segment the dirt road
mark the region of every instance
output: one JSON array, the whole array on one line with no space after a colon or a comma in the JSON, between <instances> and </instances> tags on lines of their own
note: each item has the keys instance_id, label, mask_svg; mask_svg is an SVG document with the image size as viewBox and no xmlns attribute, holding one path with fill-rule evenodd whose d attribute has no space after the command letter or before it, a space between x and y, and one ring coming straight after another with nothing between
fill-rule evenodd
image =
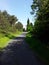
<instances>
[{"instance_id":1,"label":"dirt road","mask_svg":"<svg viewBox=\"0 0 49 65\"><path fill-rule=\"evenodd\" d=\"M45 65L40 61L38 60L34 53L29 47L29 45L25 42L25 38L26 34L27 33L23 32L22 35L19 36L12 40L6 48L5 46L5 50L4 48L1 58L1 65Z\"/></svg>"}]
</instances>

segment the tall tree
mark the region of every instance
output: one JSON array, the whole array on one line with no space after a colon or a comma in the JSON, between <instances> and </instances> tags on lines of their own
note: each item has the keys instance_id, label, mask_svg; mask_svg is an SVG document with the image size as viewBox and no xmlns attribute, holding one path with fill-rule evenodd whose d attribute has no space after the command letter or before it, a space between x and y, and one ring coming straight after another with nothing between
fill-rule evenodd
<instances>
[{"instance_id":1,"label":"tall tree","mask_svg":"<svg viewBox=\"0 0 49 65\"><path fill-rule=\"evenodd\" d=\"M23 26L21 22L17 22L19 23L16 23L16 30L17 28L20 32L21 31L23 30Z\"/></svg>"},{"instance_id":2,"label":"tall tree","mask_svg":"<svg viewBox=\"0 0 49 65\"><path fill-rule=\"evenodd\" d=\"M17 17L16 17L12 15L11 17L11 15L6 12L8 11L0 11L0 31L4 32L8 32L15 31L15 24L17 21L18 20Z\"/></svg>"},{"instance_id":3,"label":"tall tree","mask_svg":"<svg viewBox=\"0 0 49 65\"><path fill-rule=\"evenodd\" d=\"M30 33L33 29L33 25L34 24L30 23L30 21L28 17L27 24L27 31L30 31Z\"/></svg>"},{"instance_id":4,"label":"tall tree","mask_svg":"<svg viewBox=\"0 0 49 65\"><path fill-rule=\"evenodd\" d=\"M9 28L9 24L10 25L7 19L3 14L4 13L0 12L0 30L1 28L0 32L2 30L3 32L3 30L7 32Z\"/></svg>"},{"instance_id":5,"label":"tall tree","mask_svg":"<svg viewBox=\"0 0 49 65\"><path fill-rule=\"evenodd\" d=\"M12 16L9 17L11 18L9 18L11 26L12 26L18 21L17 16L16 18L13 14Z\"/></svg>"},{"instance_id":6,"label":"tall tree","mask_svg":"<svg viewBox=\"0 0 49 65\"><path fill-rule=\"evenodd\" d=\"M30 21L28 17L27 24L27 31L29 31L29 27Z\"/></svg>"},{"instance_id":7,"label":"tall tree","mask_svg":"<svg viewBox=\"0 0 49 65\"><path fill-rule=\"evenodd\" d=\"M49 39L49 0L33 0L33 2L31 6L32 10L33 13L34 11L34 15L36 11L37 18L34 25L34 32L37 36L39 38L47 42Z\"/></svg>"},{"instance_id":8,"label":"tall tree","mask_svg":"<svg viewBox=\"0 0 49 65\"><path fill-rule=\"evenodd\" d=\"M30 32L34 31L33 30L33 25L34 24L30 23L29 28L30 28Z\"/></svg>"}]
</instances>

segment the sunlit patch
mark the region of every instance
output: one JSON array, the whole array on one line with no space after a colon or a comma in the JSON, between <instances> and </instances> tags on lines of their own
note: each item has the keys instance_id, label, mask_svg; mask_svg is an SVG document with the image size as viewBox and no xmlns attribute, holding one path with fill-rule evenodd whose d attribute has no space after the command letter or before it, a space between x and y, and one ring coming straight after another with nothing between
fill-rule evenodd
<instances>
[{"instance_id":1,"label":"sunlit patch","mask_svg":"<svg viewBox=\"0 0 49 65\"><path fill-rule=\"evenodd\" d=\"M14 44L12 43L16 44L14 43L19 44L24 40L21 39L19 40L13 40L8 44Z\"/></svg>"}]
</instances>

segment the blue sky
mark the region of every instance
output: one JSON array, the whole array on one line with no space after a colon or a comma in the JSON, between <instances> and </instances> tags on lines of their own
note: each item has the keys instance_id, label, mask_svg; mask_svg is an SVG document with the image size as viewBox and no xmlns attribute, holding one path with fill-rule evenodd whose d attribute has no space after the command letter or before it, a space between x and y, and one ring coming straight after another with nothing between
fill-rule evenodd
<instances>
[{"instance_id":1,"label":"blue sky","mask_svg":"<svg viewBox=\"0 0 49 65\"><path fill-rule=\"evenodd\" d=\"M30 13L31 11L31 7L30 7L32 3L33 0L0 0L0 10L7 10L7 11L9 14L17 16L17 18L18 18L21 23L22 21L22 23L24 26L25 27L27 23L27 21L28 17L33 24L34 20L34 15L33 17Z\"/></svg>"}]
</instances>

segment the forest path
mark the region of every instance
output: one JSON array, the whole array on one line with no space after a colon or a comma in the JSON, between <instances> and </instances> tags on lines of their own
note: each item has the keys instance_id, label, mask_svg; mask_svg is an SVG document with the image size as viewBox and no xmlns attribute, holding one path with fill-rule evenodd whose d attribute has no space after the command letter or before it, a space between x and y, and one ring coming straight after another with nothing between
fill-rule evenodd
<instances>
[{"instance_id":1,"label":"forest path","mask_svg":"<svg viewBox=\"0 0 49 65\"><path fill-rule=\"evenodd\" d=\"M26 32L23 32L22 35L19 36L12 40L6 48L5 46L5 50L4 48L1 58L1 65L45 65L40 61L38 60L34 53L29 47L29 45L25 42Z\"/></svg>"}]
</instances>

